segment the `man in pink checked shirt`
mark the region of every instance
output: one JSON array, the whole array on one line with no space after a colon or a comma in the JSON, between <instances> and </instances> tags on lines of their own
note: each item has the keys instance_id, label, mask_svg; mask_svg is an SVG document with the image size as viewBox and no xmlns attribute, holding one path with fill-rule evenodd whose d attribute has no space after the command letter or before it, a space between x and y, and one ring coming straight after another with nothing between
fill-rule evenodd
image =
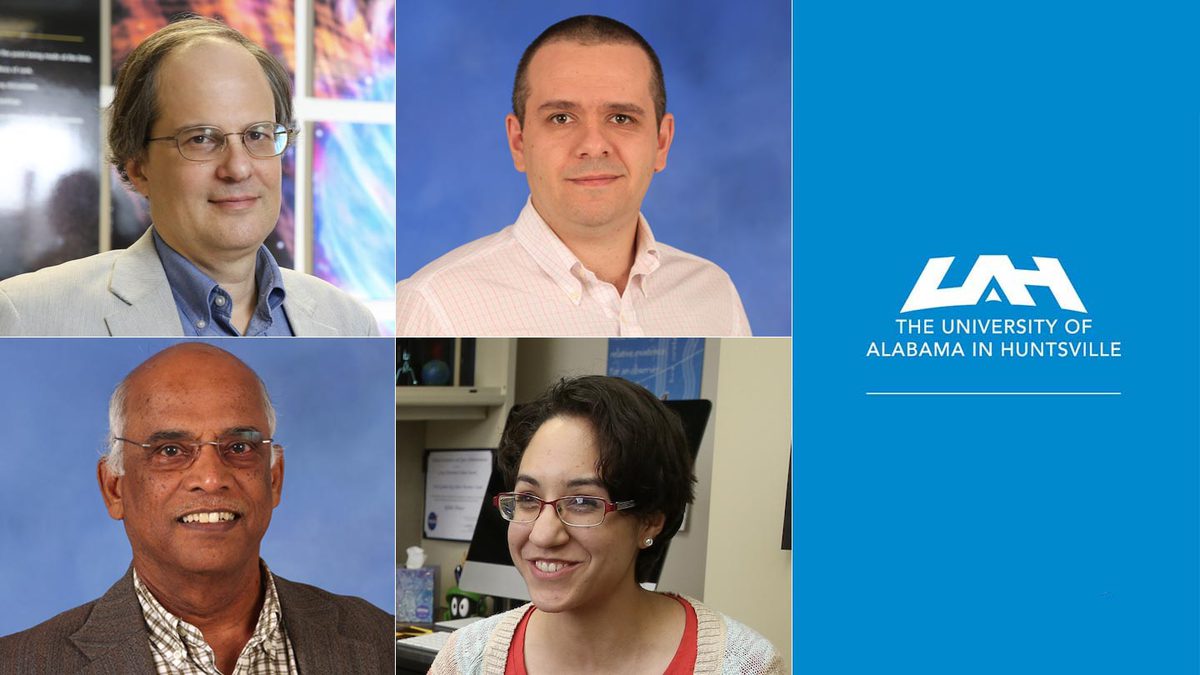
<instances>
[{"instance_id":1,"label":"man in pink checked shirt","mask_svg":"<svg viewBox=\"0 0 1200 675\"><path fill-rule=\"evenodd\" d=\"M661 64L652 47L631 27L603 16L575 16L551 26L529 45L519 63L513 91L513 112L505 117L508 142L516 169L527 175L531 196L513 225L447 253L397 286L397 334L403 336L596 336L705 336L750 335L750 329L739 295L727 274L713 263L656 241L640 208L654 173L664 170L675 130L674 116L666 112L666 96Z\"/></svg>"}]
</instances>

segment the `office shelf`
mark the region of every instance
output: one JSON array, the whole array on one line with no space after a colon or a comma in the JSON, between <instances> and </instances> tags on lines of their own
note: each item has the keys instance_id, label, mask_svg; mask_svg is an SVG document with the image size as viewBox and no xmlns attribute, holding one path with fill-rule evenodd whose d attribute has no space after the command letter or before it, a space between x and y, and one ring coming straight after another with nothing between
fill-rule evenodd
<instances>
[{"instance_id":1,"label":"office shelf","mask_svg":"<svg viewBox=\"0 0 1200 675\"><path fill-rule=\"evenodd\" d=\"M442 420L480 420L486 418L489 409L503 406L506 402L506 388L501 386L441 387L427 386L406 386L396 388L396 420L401 421Z\"/></svg>"}]
</instances>

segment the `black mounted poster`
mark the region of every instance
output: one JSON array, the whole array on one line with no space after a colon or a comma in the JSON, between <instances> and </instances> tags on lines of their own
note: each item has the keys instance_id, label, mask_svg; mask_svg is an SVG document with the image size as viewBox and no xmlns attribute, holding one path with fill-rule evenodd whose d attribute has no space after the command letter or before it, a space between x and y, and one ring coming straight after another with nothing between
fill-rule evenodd
<instances>
[{"instance_id":1,"label":"black mounted poster","mask_svg":"<svg viewBox=\"0 0 1200 675\"><path fill-rule=\"evenodd\" d=\"M0 226L0 279L98 252L100 115L99 110L100 4L94 0L6 0L0 12Z\"/></svg>"}]
</instances>

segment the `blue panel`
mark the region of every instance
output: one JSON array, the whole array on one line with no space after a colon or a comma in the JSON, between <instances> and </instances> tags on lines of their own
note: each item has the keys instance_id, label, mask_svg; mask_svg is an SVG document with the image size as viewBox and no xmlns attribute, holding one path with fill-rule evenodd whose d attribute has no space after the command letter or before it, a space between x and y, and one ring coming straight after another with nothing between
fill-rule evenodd
<instances>
[{"instance_id":1,"label":"blue panel","mask_svg":"<svg viewBox=\"0 0 1200 675\"><path fill-rule=\"evenodd\" d=\"M0 584L0 635L28 628L62 611L99 597L124 573L131 557L122 523L109 519L96 484L96 465L107 431L107 401L113 387L131 368L172 342L158 339L6 339L0 348L0 426L5 432L0 448L0 539L3 543L0 573L12 582ZM394 388L391 383L395 347L389 340L226 340L217 343L252 366L266 382L278 412L277 438L286 447L283 497L262 545L262 558L280 575L334 592L363 597L390 613L394 610Z\"/></svg>"},{"instance_id":2,"label":"blue panel","mask_svg":"<svg viewBox=\"0 0 1200 675\"><path fill-rule=\"evenodd\" d=\"M700 338L610 338L608 342L607 375L624 378L641 385L660 397L666 396L671 400L691 400L700 398L704 359L705 341Z\"/></svg>"},{"instance_id":3,"label":"blue panel","mask_svg":"<svg viewBox=\"0 0 1200 675\"><path fill-rule=\"evenodd\" d=\"M795 356L796 673L1200 673L1200 503L1198 451L1197 117L1200 65L1196 10L1159 2L1128 9L1112 3L811 2L798 6L795 26L797 293ZM1087 335L1053 334L1052 342L1121 342L1121 356L1002 357L880 358L867 355L871 341L941 338L941 318L1074 319L1094 322ZM929 258L956 257L942 288L959 287L980 254L1006 255L1017 268L1032 269L1034 256L1058 258L1087 312L1064 311L1047 288L1032 287L1033 307L999 301L903 314L900 310ZM1073 395L875 396L867 392L1069 392ZM934 319L934 336L901 336L897 318ZM1027 343L1043 337L1011 334L995 340Z\"/></svg>"},{"instance_id":4,"label":"blue panel","mask_svg":"<svg viewBox=\"0 0 1200 675\"><path fill-rule=\"evenodd\" d=\"M714 2L599 2L519 4L476 1L448 3L424 2L407 7L398 27L397 73L401 83L397 115L401 137L399 149L397 279L405 279L426 263L456 247L513 223L529 192L525 177L514 169L506 142L503 118L509 111L516 64L525 47L546 27L573 14L598 13L626 22L647 38L663 62L669 110L677 117L676 135L666 170L656 176L642 208L659 240L716 262L730 274L742 297L753 330L760 335L790 334L790 133L789 5L779 0L738 4Z\"/></svg>"}]
</instances>

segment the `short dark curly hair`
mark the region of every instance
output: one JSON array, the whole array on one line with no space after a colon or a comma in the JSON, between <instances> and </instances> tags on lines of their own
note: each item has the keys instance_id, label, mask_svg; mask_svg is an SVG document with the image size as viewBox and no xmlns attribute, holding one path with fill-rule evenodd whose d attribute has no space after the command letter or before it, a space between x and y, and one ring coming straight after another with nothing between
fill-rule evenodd
<instances>
[{"instance_id":1,"label":"short dark curly hair","mask_svg":"<svg viewBox=\"0 0 1200 675\"><path fill-rule=\"evenodd\" d=\"M664 528L650 547L639 551L635 568L638 583L648 581L651 571L662 557L666 544L679 530L687 505L693 502L695 480L693 461L681 420L647 389L621 378L604 376L564 378L533 402L514 408L507 421L500 443L497 460L508 490L513 489L523 455L532 437L547 420L558 416L587 420L595 434L598 454L597 472L613 501L634 500L637 505L625 513L646 515L660 513L664 516Z\"/></svg>"}]
</instances>

